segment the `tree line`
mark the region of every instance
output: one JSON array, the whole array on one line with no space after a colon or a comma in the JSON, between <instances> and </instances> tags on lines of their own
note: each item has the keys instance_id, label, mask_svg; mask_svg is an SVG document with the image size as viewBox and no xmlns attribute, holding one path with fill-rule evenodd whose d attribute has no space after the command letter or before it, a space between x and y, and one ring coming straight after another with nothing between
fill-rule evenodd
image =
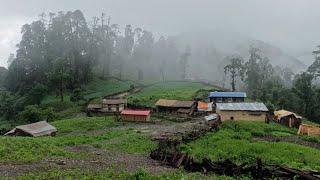
<instances>
[{"instance_id":1,"label":"tree line","mask_svg":"<svg viewBox=\"0 0 320 180\"><path fill-rule=\"evenodd\" d=\"M166 37L162 36L157 38L149 31L138 27L134 28L130 25L126 25L122 32L118 24L112 22L111 18L103 14L94 18L88 22L80 10L75 11L63 12L44 14L39 15L39 19L29 24L25 24L21 29L22 37L20 42L17 46L16 55L11 54L8 59L9 67L6 75L0 83L5 87L6 91L2 90L0 95L1 100L0 111L8 117L13 117L16 112L21 111L26 105L33 104L39 104L44 96L49 93L53 93L60 97L63 103L66 92L74 94L73 99L78 100L77 95L81 89L94 77L107 78L111 76L116 76L119 78L129 77L138 80L142 80L146 77L159 77L163 80L168 78L172 79L177 77L183 79L187 78L188 59L190 55L191 51L190 47L180 50L177 46L174 37Z\"/></svg>"},{"instance_id":2,"label":"tree line","mask_svg":"<svg viewBox=\"0 0 320 180\"><path fill-rule=\"evenodd\" d=\"M311 120L320 123L320 90L318 78L320 74L320 45L318 50L313 51L315 61L308 68L305 72L294 72L290 69L286 67L272 66L270 63L268 58L262 56L259 49L252 47L249 51L249 58L245 61L243 57L235 55L227 57L228 64L224 68L226 76L229 78L231 88L234 92L238 86L238 88L247 92L250 99L265 102L271 113L275 110L284 109L296 112Z\"/></svg>"}]
</instances>

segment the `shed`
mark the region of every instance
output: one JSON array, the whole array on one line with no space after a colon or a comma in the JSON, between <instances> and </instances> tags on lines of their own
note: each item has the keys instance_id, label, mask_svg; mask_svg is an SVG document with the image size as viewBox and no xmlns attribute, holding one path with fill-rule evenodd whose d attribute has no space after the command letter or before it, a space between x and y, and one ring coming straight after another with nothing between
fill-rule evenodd
<instances>
[{"instance_id":1,"label":"shed","mask_svg":"<svg viewBox=\"0 0 320 180\"><path fill-rule=\"evenodd\" d=\"M209 115L204 117L204 118L206 122L206 124L207 124L212 127L213 127L220 124L221 120L220 121L220 116L217 114L211 114Z\"/></svg>"},{"instance_id":2,"label":"shed","mask_svg":"<svg viewBox=\"0 0 320 180\"><path fill-rule=\"evenodd\" d=\"M302 124L299 126L298 135L305 135L312 136L317 135L315 136L320 136L320 128L319 126L304 124Z\"/></svg>"},{"instance_id":3,"label":"shed","mask_svg":"<svg viewBox=\"0 0 320 180\"><path fill-rule=\"evenodd\" d=\"M265 121L266 119L266 115L268 111L267 107L262 103L254 102L250 102L252 103L216 103L216 111L220 116L222 121L227 120L252 120Z\"/></svg>"},{"instance_id":4,"label":"shed","mask_svg":"<svg viewBox=\"0 0 320 180\"><path fill-rule=\"evenodd\" d=\"M188 111L189 111L190 114L192 114L195 103L194 101L189 101L173 100L161 99L157 101L155 105L157 109L157 112L174 113L184 113Z\"/></svg>"},{"instance_id":5,"label":"shed","mask_svg":"<svg viewBox=\"0 0 320 180\"><path fill-rule=\"evenodd\" d=\"M92 112L97 112L102 109L102 104L89 104L87 107L87 111Z\"/></svg>"},{"instance_id":6,"label":"shed","mask_svg":"<svg viewBox=\"0 0 320 180\"><path fill-rule=\"evenodd\" d=\"M295 114L295 113L288 111L284 110L280 110L278 111L274 111L274 120L279 123L289 127L294 127L299 128L300 125L302 121L302 117Z\"/></svg>"},{"instance_id":7,"label":"shed","mask_svg":"<svg viewBox=\"0 0 320 180\"><path fill-rule=\"evenodd\" d=\"M102 112L120 112L124 110L127 106L127 100L125 99L103 99L102 104Z\"/></svg>"},{"instance_id":8,"label":"shed","mask_svg":"<svg viewBox=\"0 0 320 180\"><path fill-rule=\"evenodd\" d=\"M211 102L220 103L225 103L230 102L228 103L235 102L244 102L244 101L247 96L245 92L223 92L213 91L215 92L210 92L209 97Z\"/></svg>"},{"instance_id":9,"label":"shed","mask_svg":"<svg viewBox=\"0 0 320 180\"><path fill-rule=\"evenodd\" d=\"M54 136L57 131L57 129L56 128L45 121L41 121L39 122L38 122L30 124L18 126L13 129L5 134L5 136L30 136L34 137L45 136Z\"/></svg>"},{"instance_id":10,"label":"shed","mask_svg":"<svg viewBox=\"0 0 320 180\"><path fill-rule=\"evenodd\" d=\"M150 115L151 111L149 110L123 110L121 113L121 119L125 121L134 121L143 122L150 121Z\"/></svg>"}]
</instances>

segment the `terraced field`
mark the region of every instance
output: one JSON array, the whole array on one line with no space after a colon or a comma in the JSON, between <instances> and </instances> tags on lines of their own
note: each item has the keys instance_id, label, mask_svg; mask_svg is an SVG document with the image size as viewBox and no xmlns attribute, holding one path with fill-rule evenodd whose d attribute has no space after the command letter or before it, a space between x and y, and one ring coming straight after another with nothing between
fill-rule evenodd
<instances>
[{"instance_id":1,"label":"terraced field","mask_svg":"<svg viewBox=\"0 0 320 180\"><path fill-rule=\"evenodd\" d=\"M137 105L150 107L154 107L155 102L159 99L163 98L164 99L190 100L192 100L195 95L196 97L196 93L201 90L214 90L214 87L209 86L198 82L185 82L179 81L177 82L161 82L146 86L148 87L143 88L143 90L138 93L128 96L128 99L129 103L135 104Z\"/></svg>"}]
</instances>

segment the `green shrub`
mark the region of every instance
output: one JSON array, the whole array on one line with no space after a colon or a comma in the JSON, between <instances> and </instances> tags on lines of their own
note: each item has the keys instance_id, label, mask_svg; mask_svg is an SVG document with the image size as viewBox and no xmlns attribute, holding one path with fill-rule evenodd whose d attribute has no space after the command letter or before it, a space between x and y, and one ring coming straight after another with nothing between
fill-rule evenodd
<instances>
[{"instance_id":1,"label":"green shrub","mask_svg":"<svg viewBox=\"0 0 320 180\"><path fill-rule=\"evenodd\" d=\"M40 121L44 120L51 121L56 118L54 113L53 108L44 108L46 109L41 108L37 105L28 105L30 106L26 106L24 110L21 112L19 114L20 119L27 121L31 123Z\"/></svg>"}]
</instances>

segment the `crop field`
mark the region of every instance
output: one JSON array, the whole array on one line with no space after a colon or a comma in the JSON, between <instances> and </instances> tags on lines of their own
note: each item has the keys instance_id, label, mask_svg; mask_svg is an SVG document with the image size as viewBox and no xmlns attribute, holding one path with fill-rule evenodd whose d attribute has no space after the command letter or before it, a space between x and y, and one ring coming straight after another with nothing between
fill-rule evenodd
<instances>
[{"instance_id":1,"label":"crop field","mask_svg":"<svg viewBox=\"0 0 320 180\"><path fill-rule=\"evenodd\" d=\"M213 90L214 88L210 86L204 85L202 83L194 82L162 82L151 85L150 85L145 88L140 92L135 94L130 95L128 98L129 103L132 103L138 105L144 106L153 107L155 103L157 100L162 98L167 99L188 100L192 100L192 98L196 95L197 91L202 90Z\"/></svg>"},{"instance_id":2,"label":"crop field","mask_svg":"<svg viewBox=\"0 0 320 180\"><path fill-rule=\"evenodd\" d=\"M263 162L270 164L278 164L285 165L296 168L316 170L320 171L320 153L319 149L305 146L294 143L286 142L281 141L281 138L290 137L307 140L305 137L296 137L296 129L289 129L278 124L270 123L272 124L266 124L262 122L234 122L230 121L224 123L219 131L215 133L209 133L197 140L186 145L179 147L183 150L195 156L198 160L207 157L213 160L219 160L228 158L238 163L255 162L257 158L261 158ZM267 137L279 138L279 142L273 142L265 141L259 137Z\"/></svg>"}]
</instances>

